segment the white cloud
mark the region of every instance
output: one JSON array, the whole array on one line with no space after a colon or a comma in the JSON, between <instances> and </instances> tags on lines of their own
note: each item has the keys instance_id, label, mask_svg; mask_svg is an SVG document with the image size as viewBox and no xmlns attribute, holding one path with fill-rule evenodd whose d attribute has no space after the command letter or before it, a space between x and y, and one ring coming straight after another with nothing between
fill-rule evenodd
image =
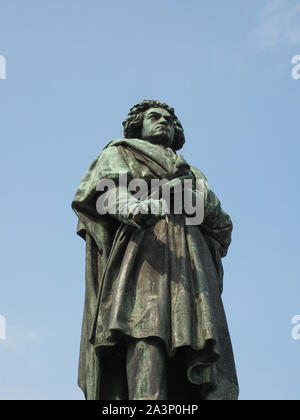
<instances>
[{"instance_id":1,"label":"white cloud","mask_svg":"<svg viewBox=\"0 0 300 420\"><path fill-rule=\"evenodd\" d=\"M257 27L254 30L252 34L260 49L267 49L286 44L300 44L300 0L268 0L267 4L260 10Z\"/></svg>"},{"instance_id":2,"label":"white cloud","mask_svg":"<svg viewBox=\"0 0 300 420\"><path fill-rule=\"evenodd\" d=\"M0 350L7 350L12 352L21 354L25 352L30 346L36 344L40 339L40 334L34 331L21 331L20 329L10 325L9 332L5 340L1 340L0 345Z\"/></svg>"}]
</instances>

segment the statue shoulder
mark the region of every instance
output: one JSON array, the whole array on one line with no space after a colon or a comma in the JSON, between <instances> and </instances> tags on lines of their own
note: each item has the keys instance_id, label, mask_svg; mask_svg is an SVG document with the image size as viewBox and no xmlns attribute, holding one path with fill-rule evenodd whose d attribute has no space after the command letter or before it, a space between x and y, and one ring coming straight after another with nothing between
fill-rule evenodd
<instances>
[{"instance_id":1,"label":"statue shoulder","mask_svg":"<svg viewBox=\"0 0 300 420\"><path fill-rule=\"evenodd\" d=\"M206 177L203 173L202 171L201 171L197 168L193 166L190 166L190 168L196 179L198 178L199 179L204 180L204 182L208 182Z\"/></svg>"},{"instance_id":2,"label":"statue shoulder","mask_svg":"<svg viewBox=\"0 0 300 420\"><path fill-rule=\"evenodd\" d=\"M113 147L116 146L134 146L137 142L141 142L140 141L139 139L132 138L134 139L123 138L119 138L111 141L107 144L103 150L104 150L107 148Z\"/></svg>"},{"instance_id":3,"label":"statue shoulder","mask_svg":"<svg viewBox=\"0 0 300 420\"><path fill-rule=\"evenodd\" d=\"M123 140L125 139L119 138L121 139L116 139L112 140L104 146L98 155L97 155L92 164L92 166L96 164L95 163L110 155L115 155L119 153L119 146L121 146L124 144Z\"/></svg>"},{"instance_id":4,"label":"statue shoulder","mask_svg":"<svg viewBox=\"0 0 300 420\"><path fill-rule=\"evenodd\" d=\"M116 146L121 144L124 139L122 138L116 138L118 139L114 139L110 141L106 145L103 149L104 150L110 147Z\"/></svg>"}]
</instances>

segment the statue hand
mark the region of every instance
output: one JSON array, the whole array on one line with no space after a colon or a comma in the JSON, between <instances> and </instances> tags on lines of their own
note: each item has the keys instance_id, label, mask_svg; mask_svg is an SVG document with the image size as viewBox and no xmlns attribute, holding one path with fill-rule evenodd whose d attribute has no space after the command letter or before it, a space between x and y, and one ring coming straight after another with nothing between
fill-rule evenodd
<instances>
[{"instance_id":1,"label":"statue hand","mask_svg":"<svg viewBox=\"0 0 300 420\"><path fill-rule=\"evenodd\" d=\"M163 198L159 199L150 199L139 201L135 208L129 213L134 222L141 225L153 225L162 218L169 214L169 211L167 203Z\"/></svg>"}]
</instances>

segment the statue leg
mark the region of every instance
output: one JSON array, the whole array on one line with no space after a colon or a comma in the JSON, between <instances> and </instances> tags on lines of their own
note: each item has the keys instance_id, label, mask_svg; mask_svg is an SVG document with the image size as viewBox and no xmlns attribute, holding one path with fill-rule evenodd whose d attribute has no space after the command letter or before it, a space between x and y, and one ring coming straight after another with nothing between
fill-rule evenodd
<instances>
[{"instance_id":1,"label":"statue leg","mask_svg":"<svg viewBox=\"0 0 300 420\"><path fill-rule=\"evenodd\" d=\"M128 338L127 353L127 377L129 400L167 400L167 357L163 343L159 338L149 337L150 338L140 339Z\"/></svg>"},{"instance_id":2,"label":"statue leg","mask_svg":"<svg viewBox=\"0 0 300 420\"><path fill-rule=\"evenodd\" d=\"M100 378L101 378L99 394L99 400L128 400L127 384L126 375L126 349L124 346L120 346L116 345L116 346L102 348L102 360L101 373Z\"/></svg>"}]
</instances>

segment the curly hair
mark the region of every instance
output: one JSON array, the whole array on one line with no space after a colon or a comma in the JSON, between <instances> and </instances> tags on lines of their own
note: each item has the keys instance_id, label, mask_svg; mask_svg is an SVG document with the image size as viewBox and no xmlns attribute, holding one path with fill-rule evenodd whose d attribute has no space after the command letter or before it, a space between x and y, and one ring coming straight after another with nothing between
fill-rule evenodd
<instances>
[{"instance_id":1,"label":"curly hair","mask_svg":"<svg viewBox=\"0 0 300 420\"><path fill-rule=\"evenodd\" d=\"M156 108L161 108L169 112L169 113L173 119L174 127L174 140L171 147L174 151L181 149L185 141L184 131L180 122L176 116L173 108L162 102L154 100L143 100L132 107L124 122L122 123L124 127L124 138L141 138L141 133L143 122L144 116L144 112L153 107Z\"/></svg>"}]
</instances>

